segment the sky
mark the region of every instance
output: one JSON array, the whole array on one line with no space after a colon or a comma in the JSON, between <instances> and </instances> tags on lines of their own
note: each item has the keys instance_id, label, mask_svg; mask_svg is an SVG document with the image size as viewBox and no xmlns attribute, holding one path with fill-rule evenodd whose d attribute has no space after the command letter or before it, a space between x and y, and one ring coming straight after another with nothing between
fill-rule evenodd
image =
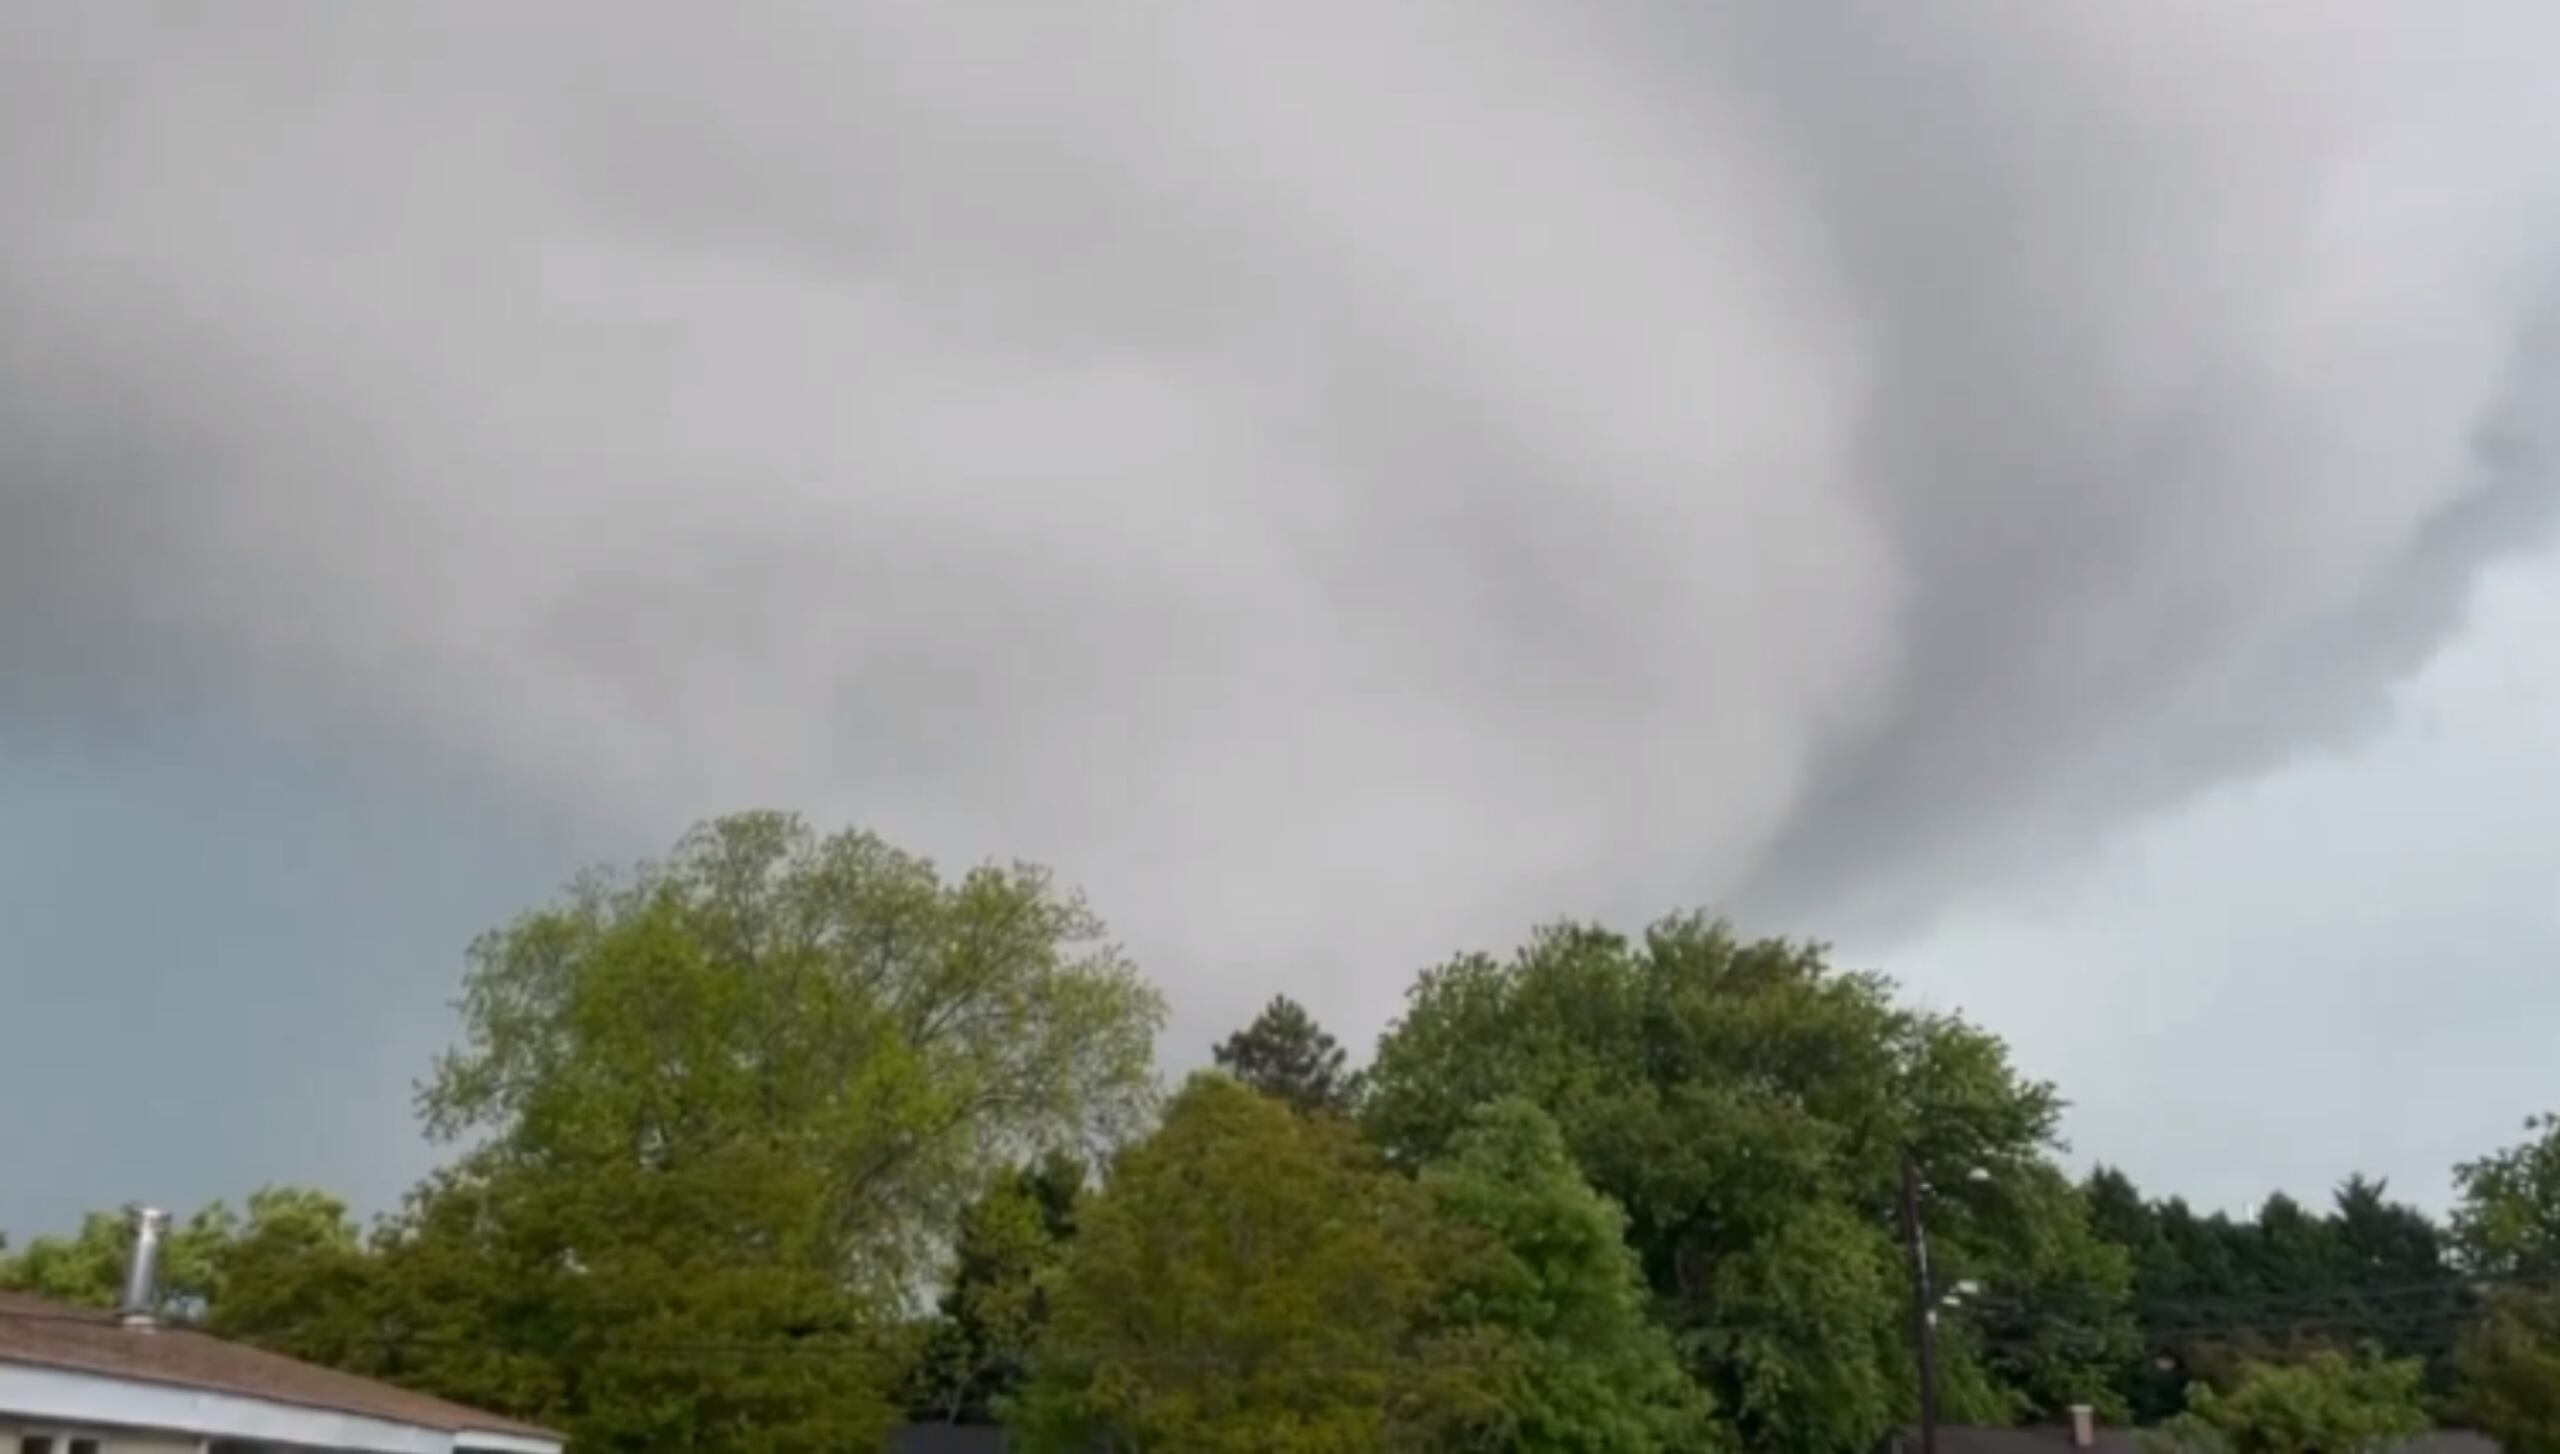
<instances>
[{"instance_id":1,"label":"sky","mask_svg":"<svg viewBox=\"0 0 2560 1454\"><path fill-rule=\"evenodd\" d=\"M0 1226L22 1235L134 1197L184 1205L289 1179L384 1207L426 1166L409 1089L450 1036L462 946L588 864L657 851L706 814L780 805L963 863L1026 856L1080 885L1172 1001L1171 1066L1284 990L1365 1044L1421 966L1569 913L1629 924L1689 905L1821 939L2001 1032L2072 1100L2070 1152L2221 1206L2371 1171L2438 1205L2446 1172L2560 1097L2535 1055L2560 1013L2560 655L2553 446L2560 441L2560 18L2538 0L2236 8L2211 0L1726 7L1615 0L680 5L267 1L235 7L37 0L0 7L0 1015Z\"/></svg>"}]
</instances>

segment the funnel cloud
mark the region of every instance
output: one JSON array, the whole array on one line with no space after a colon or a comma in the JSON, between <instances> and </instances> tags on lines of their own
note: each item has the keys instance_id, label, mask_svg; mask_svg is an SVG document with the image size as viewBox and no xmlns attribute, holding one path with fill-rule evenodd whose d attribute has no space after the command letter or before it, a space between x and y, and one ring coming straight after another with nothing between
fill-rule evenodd
<instances>
[{"instance_id":1,"label":"funnel cloud","mask_svg":"<svg viewBox=\"0 0 2560 1454\"><path fill-rule=\"evenodd\" d=\"M1711 902L1768 927L1889 938L2028 866L2091 852L2146 815L2362 732L2459 623L2474 576L2545 532L2560 389L2560 25L2534 0L2248 9L2215 2L1741 6L1501 1L748 6L266 3L225 9L88 0L0 11L0 742L199 720L537 799L641 852L705 813L770 803L869 826L950 858L1028 855L1082 884L1176 1001L1178 1056L1283 985L1359 1036L1389 1014L1412 967L1560 912L1631 916Z\"/></svg>"}]
</instances>

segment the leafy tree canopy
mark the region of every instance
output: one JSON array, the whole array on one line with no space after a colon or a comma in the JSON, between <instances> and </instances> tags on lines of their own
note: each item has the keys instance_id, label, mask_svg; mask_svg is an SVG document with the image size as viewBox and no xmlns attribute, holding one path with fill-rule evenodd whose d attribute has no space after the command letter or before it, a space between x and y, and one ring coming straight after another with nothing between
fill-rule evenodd
<instances>
[{"instance_id":1,"label":"leafy tree canopy","mask_svg":"<svg viewBox=\"0 0 2560 1454\"><path fill-rule=\"evenodd\" d=\"M2513 1279L2549 1279L2560 1275L2560 1114L2534 1117L2525 1122L2526 1140L2455 1169L2459 1201L2452 1219L2452 1236L2467 1267L2478 1275Z\"/></svg>"},{"instance_id":2,"label":"leafy tree canopy","mask_svg":"<svg viewBox=\"0 0 2560 1454\"><path fill-rule=\"evenodd\" d=\"M1694 1370L1747 1447L1863 1453L1912 1407L1911 1378L1902 1335L1905 1285L1891 1220L1899 1158L1913 1155L1932 1189L1928 1223L1944 1281L1975 1280L2008 1305L2073 1310L2067 1327L2042 1318L2002 1340L2003 1363L1993 1367L1950 1319L1948 1380L1954 1413L1997 1420L2079 1399L2123 1351L2125 1258L2091 1234L2081 1197L2046 1161L2059 1104L2050 1088L2017 1077L2000 1042L1954 1019L1900 1010L1882 977L1834 971L1816 946L1738 939L1719 922L1670 919L1636 940L1584 925L1546 929L1507 962L1473 955L1425 973L1372 1065L1364 1123L1400 1163L1421 1164L1447 1151L1480 1105L1518 1095L1551 1115L1588 1181L1626 1209L1629 1239Z\"/></svg>"},{"instance_id":3,"label":"leafy tree canopy","mask_svg":"<svg viewBox=\"0 0 2560 1454\"><path fill-rule=\"evenodd\" d=\"M2466 1335L2456 1356L2461 1410L2512 1454L2560 1454L2560 1284L2560 1116L2529 1118L2523 1142L2456 1168L2459 1199L2452 1218L2452 1237L2467 1268L2499 1283L2489 1291L2486 1313Z\"/></svg>"},{"instance_id":4,"label":"leafy tree canopy","mask_svg":"<svg viewBox=\"0 0 2560 1454\"><path fill-rule=\"evenodd\" d=\"M356 1234L342 1202L316 1190L269 1186L250 1196L245 1220L221 1201L207 1204L168 1230L160 1256L158 1314L181 1321L202 1320L222 1310L236 1295L253 1296L263 1278L240 1276L243 1266L262 1271L275 1258L325 1246L352 1247ZM0 1287L85 1306L112 1307L120 1303L133 1240L134 1208L87 1213L78 1231L69 1237L37 1236L16 1254L0 1254Z\"/></svg>"},{"instance_id":5,"label":"leafy tree canopy","mask_svg":"<svg viewBox=\"0 0 2560 1454\"><path fill-rule=\"evenodd\" d=\"M2197 1454L2381 1454L2431 1426L2422 1403L2422 1367L2415 1361L2378 1362L2353 1359L2335 1351L2322 1351L2298 1362L2247 1366L2227 1394L2200 1383L2191 1390L2190 1411L2170 1424L2159 1442L2169 1449Z\"/></svg>"},{"instance_id":6,"label":"leafy tree canopy","mask_svg":"<svg viewBox=\"0 0 2560 1454\"><path fill-rule=\"evenodd\" d=\"M1443 1401L1419 1414L1416 1447L1516 1451L1520 1454L1636 1454L1729 1447L1704 1395L1685 1375L1668 1334L1650 1320L1640 1270L1624 1239L1624 1214L1582 1179L1553 1121L1528 1102L1511 1097L1476 1111L1445 1159L1426 1168L1420 1179L1438 1240L1431 1262L1431 1296L1421 1316L1428 1337L1422 1362L1438 1374Z\"/></svg>"},{"instance_id":7,"label":"leafy tree canopy","mask_svg":"<svg viewBox=\"0 0 2560 1454\"><path fill-rule=\"evenodd\" d=\"M923 1418L944 1422L992 1423L1000 1404L1017 1392L1046 1319L1048 1284L1065 1255L1084 1193L1085 1166L1074 1157L1053 1155L1034 1166L1011 1169L962 1217L947 1286L939 1302L938 1317L918 1362L910 1402Z\"/></svg>"},{"instance_id":8,"label":"leafy tree canopy","mask_svg":"<svg viewBox=\"0 0 2560 1454\"><path fill-rule=\"evenodd\" d=\"M710 1449L776 1454L858 1446L889 1420L906 1360L904 1311L960 1214L1014 1158L1114 1141L1151 1105L1151 1045L1161 1006L1109 944L1094 916L1035 869L986 867L946 880L927 863L860 832L820 837L789 816L748 813L695 829L666 862L580 879L564 899L478 941L464 982L462 1044L439 1062L421 1101L431 1132L469 1148L415 1192L363 1259L304 1258L305 1278L279 1277L259 1315L234 1320L245 1336L568 1429L584 1451Z\"/></svg>"},{"instance_id":9,"label":"leafy tree canopy","mask_svg":"<svg viewBox=\"0 0 2560 1454\"><path fill-rule=\"evenodd\" d=\"M2464 1336L2454 1363L2459 1376L2458 1412L2496 1441L2504 1454L2560 1454L2560 1292L2508 1288L2492 1295L2484 1317Z\"/></svg>"},{"instance_id":10,"label":"leafy tree canopy","mask_svg":"<svg viewBox=\"0 0 2560 1454\"><path fill-rule=\"evenodd\" d=\"M1019 1412L1033 1449L1368 1451L1382 1448L1647 1454L1723 1448L1705 1400L1683 1374L1667 1335L1650 1323L1618 1210L1579 1178L1551 1121L1522 1101L1486 1107L1416 1181L1387 1166L1338 1118L1302 1116L1222 1075L1197 1076L1173 1104L1159 1134L1129 1151L1084 1216L1057 1283L1051 1323Z\"/></svg>"},{"instance_id":11,"label":"leafy tree canopy","mask_svg":"<svg viewBox=\"0 0 2560 1454\"><path fill-rule=\"evenodd\" d=\"M1304 1117L1220 1074L1196 1076L1172 1102L1158 1132L1123 1155L1104 1189L1087 1204L1056 1290L1049 1329L1019 1413L1028 1448L1277 1453L1386 1449L1392 1402L1409 1390L1409 1331L1426 1289L1415 1233L1424 1211L1413 1184L1384 1170L1341 1122Z\"/></svg>"}]
</instances>

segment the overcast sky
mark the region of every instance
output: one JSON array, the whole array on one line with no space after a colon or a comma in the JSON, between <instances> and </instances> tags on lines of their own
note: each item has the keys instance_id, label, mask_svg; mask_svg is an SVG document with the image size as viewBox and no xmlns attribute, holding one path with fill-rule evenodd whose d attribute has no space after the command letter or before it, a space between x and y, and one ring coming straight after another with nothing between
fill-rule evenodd
<instances>
[{"instance_id":1,"label":"overcast sky","mask_svg":"<svg viewBox=\"0 0 2560 1454\"><path fill-rule=\"evenodd\" d=\"M2560 14L2542 0L1756 4L1528 0L690 5L0 2L0 1024L0 1225L21 1235L134 1196L178 1203L310 1180L381 1207L424 1167L407 1088L448 1037L462 945L588 862L659 850L701 815L764 804L871 827L951 861L1032 856L1085 887L1175 1005L1163 1057L1181 1065L1279 989L1364 1043L1422 964L1567 912L1627 921L1703 903L1755 929L1814 933L1999 1030L2075 1100L2072 1150L2223 1205L2369 1170L2434 1203L2448 1167L2560 1099L2560 651L2560 472Z\"/></svg>"}]
</instances>

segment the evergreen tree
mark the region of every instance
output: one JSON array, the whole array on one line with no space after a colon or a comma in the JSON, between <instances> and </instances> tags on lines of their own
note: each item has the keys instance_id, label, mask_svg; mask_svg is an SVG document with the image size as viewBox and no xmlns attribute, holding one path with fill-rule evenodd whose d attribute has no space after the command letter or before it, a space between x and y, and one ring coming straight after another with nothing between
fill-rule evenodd
<instances>
[{"instance_id":1,"label":"evergreen tree","mask_svg":"<svg viewBox=\"0 0 2560 1454\"><path fill-rule=\"evenodd\" d=\"M997 1420L1000 1404L1018 1390L1047 1315L1047 1280L1064 1257L1083 1196L1086 1167L1072 1156L1056 1153L1032 1167L1009 1169L961 1221L948 1284L939 1302L939 1315L919 1358L911 1402L919 1417L938 1422L987 1423Z\"/></svg>"},{"instance_id":2,"label":"evergreen tree","mask_svg":"<svg viewBox=\"0 0 2560 1454\"><path fill-rule=\"evenodd\" d=\"M1213 1049L1214 1063L1238 1080L1305 1113L1346 1113L1352 1109L1357 1094L1357 1078L1345 1070L1345 1053L1332 1036L1322 1030L1304 1008L1287 996L1276 996L1249 1025Z\"/></svg>"}]
</instances>

